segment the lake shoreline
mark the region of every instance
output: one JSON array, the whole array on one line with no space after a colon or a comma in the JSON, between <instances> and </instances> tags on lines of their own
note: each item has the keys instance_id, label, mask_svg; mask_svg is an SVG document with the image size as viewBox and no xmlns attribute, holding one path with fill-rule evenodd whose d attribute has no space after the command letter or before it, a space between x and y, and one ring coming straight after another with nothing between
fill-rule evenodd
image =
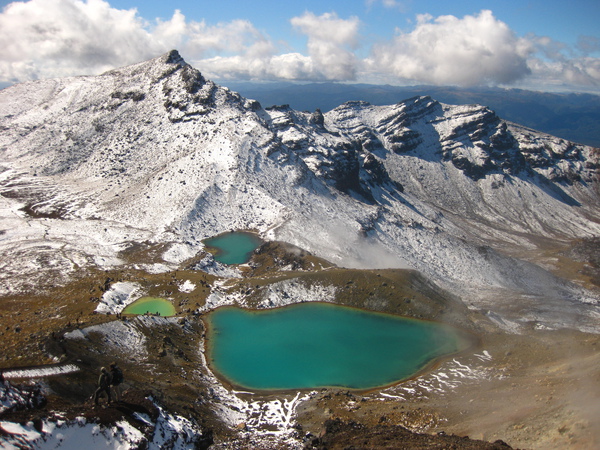
<instances>
[{"instance_id":1,"label":"lake shoreline","mask_svg":"<svg viewBox=\"0 0 600 450\"><path fill-rule=\"evenodd\" d=\"M210 369L220 380L236 389L243 389L262 393L273 392L302 391L316 389L344 389L363 393L385 388L419 376L433 369L443 360L474 349L479 343L479 338L472 333L447 324L431 320L423 320L403 316L325 302L302 302L276 308L264 309L244 309L229 305L216 308L202 318L207 330L206 337L204 341L204 349ZM294 308L325 308L331 310L326 312L331 315L335 310L342 315L348 314L365 319L369 317L373 320L388 322L399 330L403 327L419 327L422 332L449 333L455 340L456 349L431 350L432 354L425 357L422 362L415 363L415 367L410 370L410 375L399 376L392 381L372 384L368 386L358 387L352 383L342 382L332 384L328 383L306 386L301 385L281 387L265 387L234 381L235 377L227 376L214 360L215 356L214 346L217 332L210 318L210 314L237 314L243 310L243 314L254 315L255 320L261 315L268 314L272 316L270 320L277 320L273 315L281 314L283 309L287 310L283 314L294 314ZM315 349L320 345L310 343L310 339L305 336L298 342L287 343L288 348L312 344ZM305 354L301 352L299 358L305 362L317 356L310 354ZM356 331L366 333L367 339L371 326L364 326L362 330ZM283 366L298 364L298 360L293 359ZM333 359L321 362L331 367ZM356 358L362 356L352 353L349 357ZM415 339L417 337L408 335L404 338ZM246 351L257 350L254 345ZM382 352L387 355L396 349ZM341 347L335 353L345 350ZM235 333L239 333L240 329L236 328ZM383 345L392 345L385 341ZM314 370L318 372L319 364ZM267 320L263 317L257 320ZM349 335L346 339L353 339ZM270 342L264 345L271 346ZM278 340L273 336L273 341ZM404 360L407 355L405 350ZM245 358L244 354L239 358Z\"/></svg>"}]
</instances>

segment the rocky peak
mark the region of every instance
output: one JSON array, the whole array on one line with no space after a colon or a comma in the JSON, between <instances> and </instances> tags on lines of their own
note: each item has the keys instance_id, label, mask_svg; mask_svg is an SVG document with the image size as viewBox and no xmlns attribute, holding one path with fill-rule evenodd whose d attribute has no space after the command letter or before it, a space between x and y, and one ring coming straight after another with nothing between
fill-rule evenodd
<instances>
[{"instance_id":1,"label":"rocky peak","mask_svg":"<svg viewBox=\"0 0 600 450\"><path fill-rule=\"evenodd\" d=\"M187 64L183 58L179 53L177 50L173 49L159 58L162 60L167 64L177 64L182 66L187 65Z\"/></svg>"},{"instance_id":2,"label":"rocky peak","mask_svg":"<svg viewBox=\"0 0 600 450\"><path fill-rule=\"evenodd\" d=\"M324 117L320 109L317 108L314 113L312 113L309 119L310 123L315 125L318 126L324 126Z\"/></svg>"}]
</instances>

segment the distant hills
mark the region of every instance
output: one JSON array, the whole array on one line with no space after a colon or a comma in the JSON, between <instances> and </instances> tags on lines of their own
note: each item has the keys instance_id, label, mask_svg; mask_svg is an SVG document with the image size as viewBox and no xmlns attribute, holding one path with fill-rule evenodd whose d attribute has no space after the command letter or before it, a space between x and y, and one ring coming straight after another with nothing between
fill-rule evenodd
<instances>
[{"instance_id":1,"label":"distant hills","mask_svg":"<svg viewBox=\"0 0 600 450\"><path fill-rule=\"evenodd\" d=\"M475 88L465 89L453 87L423 86L402 86L355 84L323 83L299 84L287 83L222 82L227 86L248 98L256 99L265 107L276 105L289 104L293 109L313 111L318 108L324 112L332 109L347 101L361 100L376 105L386 105L399 102L415 96L428 95L443 103L452 104L478 104L487 106L493 110L502 118L556 136L583 144L600 147L600 96L589 94L570 94L548 93L516 89L486 88Z\"/></svg>"}]
</instances>

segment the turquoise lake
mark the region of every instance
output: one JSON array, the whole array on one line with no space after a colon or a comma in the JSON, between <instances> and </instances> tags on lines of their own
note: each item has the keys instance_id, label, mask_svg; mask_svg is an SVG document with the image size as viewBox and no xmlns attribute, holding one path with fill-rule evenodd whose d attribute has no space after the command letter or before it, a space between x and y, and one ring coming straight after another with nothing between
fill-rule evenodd
<instances>
[{"instance_id":1,"label":"turquoise lake","mask_svg":"<svg viewBox=\"0 0 600 450\"><path fill-rule=\"evenodd\" d=\"M167 317L175 315L176 311L172 303L165 299L153 297L142 297L124 308L122 312L123 314L142 315L147 313L154 314L158 314L161 316Z\"/></svg>"},{"instance_id":2,"label":"turquoise lake","mask_svg":"<svg viewBox=\"0 0 600 450\"><path fill-rule=\"evenodd\" d=\"M203 241L206 246L210 249L215 249L215 260L225 264L242 264L248 262L254 250L262 244L262 240L255 234L247 232L230 232Z\"/></svg>"},{"instance_id":3,"label":"turquoise lake","mask_svg":"<svg viewBox=\"0 0 600 450\"><path fill-rule=\"evenodd\" d=\"M388 314L377 313L325 303L302 303L281 308L257 311L231 307L218 308L207 315L208 332L207 349L211 366L218 374L234 385L253 390L304 389L326 387L339 387L362 390L385 386L412 377L438 358L464 350L471 345L472 339L457 329L437 323L416 320Z\"/></svg>"}]
</instances>

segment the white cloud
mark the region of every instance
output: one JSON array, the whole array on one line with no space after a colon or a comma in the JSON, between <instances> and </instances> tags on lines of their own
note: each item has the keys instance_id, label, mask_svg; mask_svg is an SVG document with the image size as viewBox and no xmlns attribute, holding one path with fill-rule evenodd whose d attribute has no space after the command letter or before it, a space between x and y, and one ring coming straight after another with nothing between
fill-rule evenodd
<instances>
[{"instance_id":1,"label":"white cloud","mask_svg":"<svg viewBox=\"0 0 600 450\"><path fill-rule=\"evenodd\" d=\"M294 28L307 35L308 39L307 47L309 55L314 62L315 69L321 73L325 79L334 80L352 80L356 78L357 58L351 50L357 48L359 37L358 31L360 23L357 17L353 17L347 20L338 18L335 13L328 13L318 16L306 11L302 16L292 18L291 23Z\"/></svg>"},{"instance_id":2,"label":"white cloud","mask_svg":"<svg viewBox=\"0 0 600 450\"><path fill-rule=\"evenodd\" d=\"M246 54L226 57L218 56L198 61L194 66L201 67L203 72L210 78L228 79L287 80L309 80L320 79L321 75L316 71L311 58L298 53L288 53L280 55L266 54L257 57Z\"/></svg>"},{"instance_id":3,"label":"white cloud","mask_svg":"<svg viewBox=\"0 0 600 450\"><path fill-rule=\"evenodd\" d=\"M581 35L578 39L577 45L577 49L582 52L586 56L592 53L600 52L600 37L593 36Z\"/></svg>"},{"instance_id":4,"label":"white cloud","mask_svg":"<svg viewBox=\"0 0 600 450\"><path fill-rule=\"evenodd\" d=\"M596 88L600 86L600 59L588 57L575 57L577 58L551 60L540 58L532 58L527 62L533 74L529 78L529 84L543 85L547 89L554 87L558 88L562 87L568 90L580 90L585 87Z\"/></svg>"},{"instance_id":5,"label":"white cloud","mask_svg":"<svg viewBox=\"0 0 600 450\"><path fill-rule=\"evenodd\" d=\"M575 49L569 47L563 43L555 41L546 36L529 35L527 38L536 52L536 56L529 59L528 64L532 72L531 79L549 86L563 86L596 87L600 86L600 59L589 56L600 48L600 39L582 35Z\"/></svg>"},{"instance_id":6,"label":"white cloud","mask_svg":"<svg viewBox=\"0 0 600 450\"><path fill-rule=\"evenodd\" d=\"M182 31L181 35L184 41L180 47L185 53L189 53L196 56L205 56L211 53L229 53L236 54L247 53L250 55L262 56L266 51L273 53L274 49L268 38L263 35L247 20L235 20L228 23L221 23L214 26L208 26L203 22L189 22L186 29Z\"/></svg>"},{"instance_id":7,"label":"white cloud","mask_svg":"<svg viewBox=\"0 0 600 450\"><path fill-rule=\"evenodd\" d=\"M398 84L403 82L464 85L528 83L541 88L546 84L596 87L600 85L600 59L593 57L600 48L600 38L584 35L573 49L549 38L531 35L520 38L504 23L496 19L489 10L465 17L420 15L411 31L398 32L392 39L373 46L369 58L362 60L355 54L362 41L360 20L355 17L344 19L331 12L318 16L309 11L290 20L290 27L307 39L305 53L295 50L282 52L270 37L245 19L215 24L190 20L178 9L169 20L144 20L135 9L123 10L114 8L105 0L31 0L11 3L0 12L0 85L32 79L97 73L154 57L176 48L187 60L211 79L305 80L378 80ZM366 0L368 5L379 3L385 7L401 7L409 2L392 0Z\"/></svg>"},{"instance_id":8,"label":"white cloud","mask_svg":"<svg viewBox=\"0 0 600 450\"><path fill-rule=\"evenodd\" d=\"M145 29L145 24L134 10L118 10L111 8L109 4L101 0L90 0L86 2L70 0L32 0L28 2L15 2L8 5L0 15L0 78L4 81L20 81L33 78L70 75L76 70L86 73L92 73L112 68L124 61L133 62L155 55L160 48Z\"/></svg>"},{"instance_id":9,"label":"white cloud","mask_svg":"<svg viewBox=\"0 0 600 450\"><path fill-rule=\"evenodd\" d=\"M435 84L449 84L465 86L492 83L506 84L526 76L529 72L526 58L533 50L526 40L518 38L508 26L494 17L491 11L485 10L474 16L468 15L461 19L453 16L441 16L435 19L429 15L418 15L415 29L407 33L399 31L392 41L375 45L370 59L371 70L388 72L400 78Z\"/></svg>"},{"instance_id":10,"label":"white cloud","mask_svg":"<svg viewBox=\"0 0 600 450\"><path fill-rule=\"evenodd\" d=\"M175 47L192 61L224 55L235 55L244 68L274 54L275 50L271 42L248 21L240 20L210 26L203 22L188 21L180 11L176 10L170 20L150 23L141 18L135 9L121 10L113 8L103 0L31 0L27 2L13 2L0 13L0 81L8 82L23 81L31 79L84 74L95 74L117 67L157 56Z\"/></svg>"},{"instance_id":11,"label":"white cloud","mask_svg":"<svg viewBox=\"0 0 600 450\"><path fill-rule=\"evenodd\" d=\"M177 9L170 20L149 22L141 18L135 9L119 11L103 0L31 0L11 3L0 14L0 82L17 82L31 79L84 74L93 74L153 57L174 48L178 49L191 63L214 78L242 78L316 80L346 80L355 78L356 59L351 50L358 44L358 19L342 20L332 13L319 16L309 13L291 20L293 27L308 37L308 56L294 52L280 55L270 38L259 31L246 19L212 25L188 19Z\"/></svg>"},{"instance_id":12,"label":"white cloud","mask_svg":"<svg viewBox=\"0 0 600 450\"><path fill-rule=\"evenodd\" d=\"M357 18L343 19L332 13L328 13L318 16L306 11L302 16L292 18L290 22L297 31L307 36L307 56L296 52L290 53L276 54L276 49L270 41L255 36L242 47L236 55L226 56L219 55L212 58L197 60L197 65L210 77L240 79L256 79L315 80L355 80L358 61L352 50L358 46L359 40L358 28L360 23Z\"/></svg>"}]
</instances>

